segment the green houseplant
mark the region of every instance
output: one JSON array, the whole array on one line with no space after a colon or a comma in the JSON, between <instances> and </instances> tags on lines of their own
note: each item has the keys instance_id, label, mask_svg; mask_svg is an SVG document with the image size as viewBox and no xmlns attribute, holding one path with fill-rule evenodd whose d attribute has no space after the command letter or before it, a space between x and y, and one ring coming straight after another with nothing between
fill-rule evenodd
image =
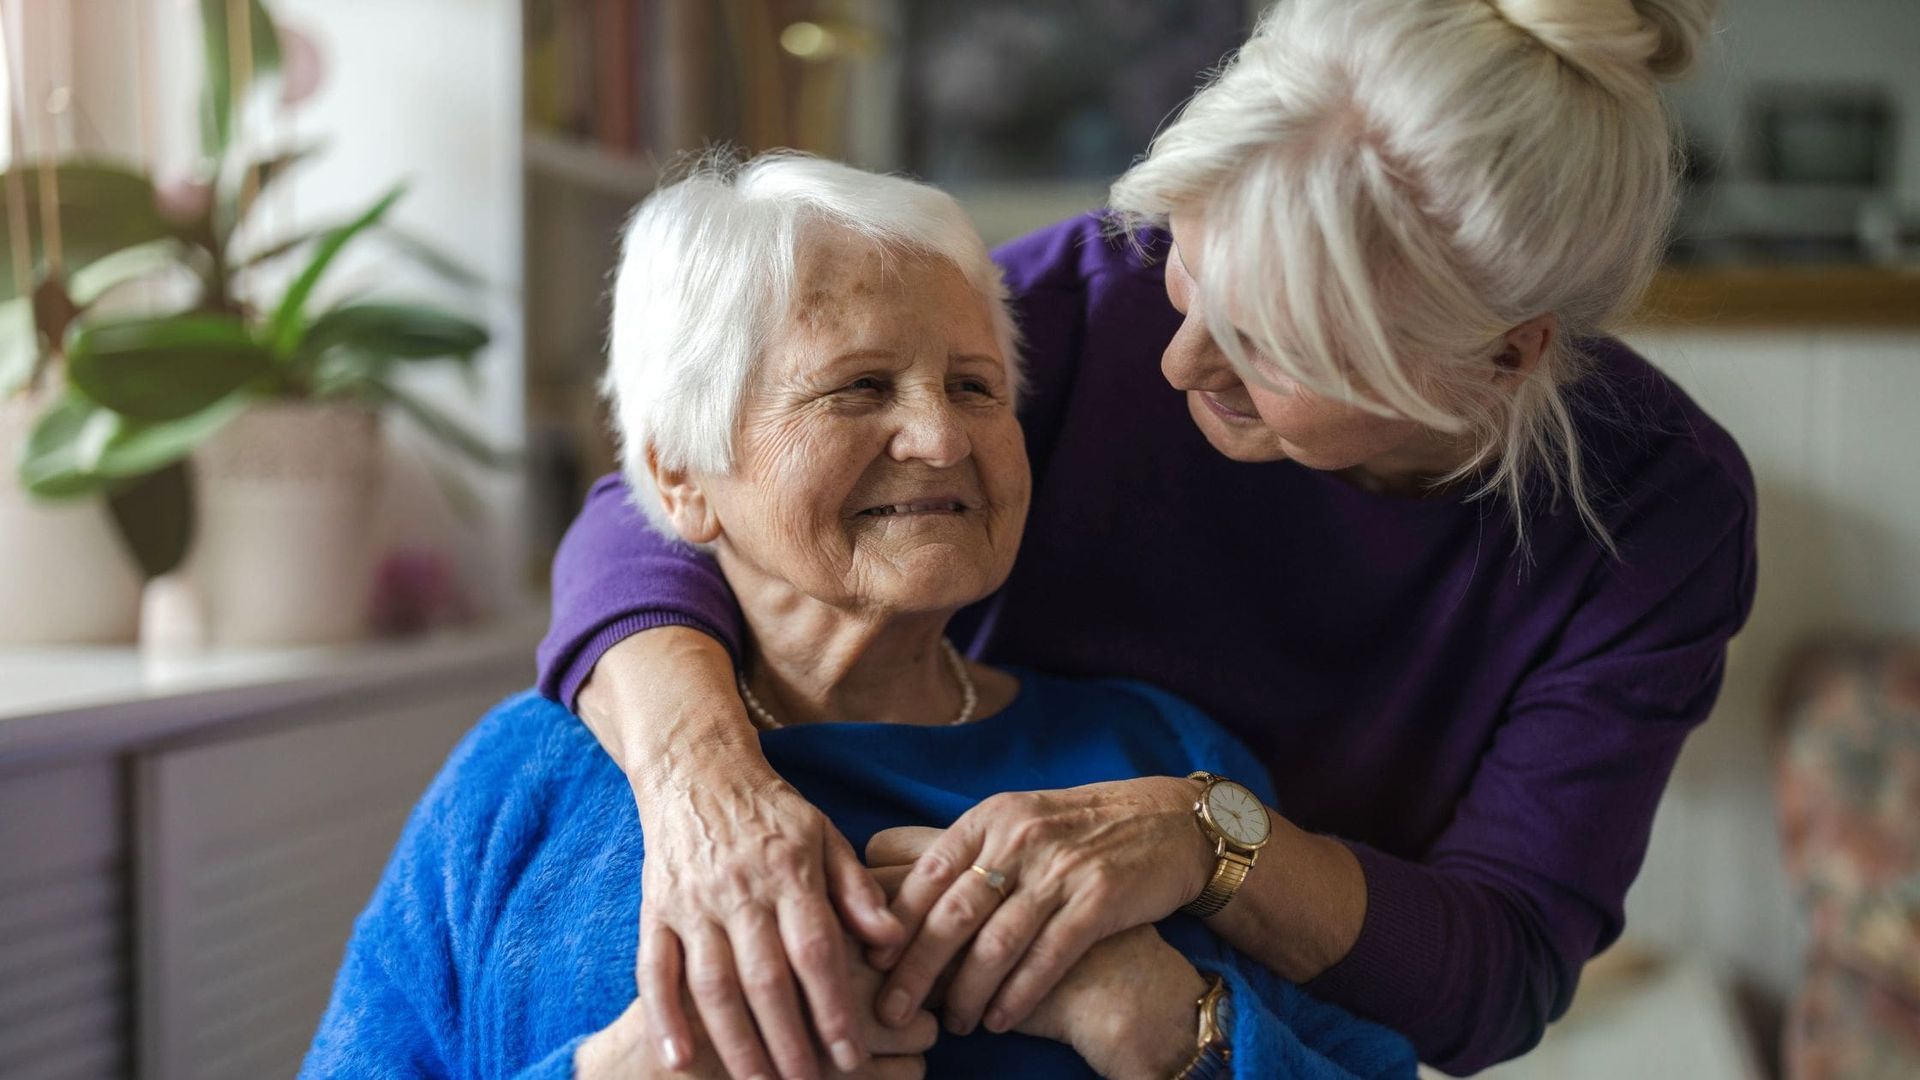
<instances>
[{"instance_id":1,"label":"green houseplant","mask_svg":"<svg viewBox=\"0 0 1920 1080\"><path fill-rule=\"evenodd\" d=\"M194 454L242 414L263 402L355 403L377 412L397 408L450 448L479 463L498 467L506 457L395 382L399 368L426 361L470 364L489 339L485 327L457 313L424 304L352 297L321 307L315 291L347 246L372 239L445 279L470 288L478 279L386 221L403 189L388 190L355 217L266 243L250 243L249 216L261 192L300 164L311 150L252 160L240 151L233 131L248 99L281 64L281 32L259 0L201 0L207 59L202 115L208 180L167 190L144 172L97 160L24 163L0 178L8 209L10 253L0 266L0 396L37 392L46 402L17 461L20 486L42 499L103 498L143 573L156 577L180 566L194 535ZM249 285L276 273L287 277L277 296L255 299ZM186 295L171 303L126 303L141 288Z\"/></svg>"}]
</instances>

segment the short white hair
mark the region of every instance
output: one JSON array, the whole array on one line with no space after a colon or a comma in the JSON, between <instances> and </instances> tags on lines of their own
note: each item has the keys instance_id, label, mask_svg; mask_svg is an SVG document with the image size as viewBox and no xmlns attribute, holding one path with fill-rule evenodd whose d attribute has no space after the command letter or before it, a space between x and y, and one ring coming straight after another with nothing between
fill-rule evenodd
<instances>
[{"instance_id":1,"label":"short white hair","mask_svg":"<svg viewBox=\"0 0 1920 1080\"><path fill-rule=\"evenodd\" d=\"M1213 335L1245 378L1272 386L1274 369L1314 391L1470 439L1476 455L1448 481L1493 467L1479 494L1504 493L1525 546L1525 499L1537 475L1556 501L1565 493L1601 544L1613 545L1585 490L1576 429L1563 389L1586 368L1572 341L1603 332L1637 302L1658 267L1674 208L1678 153L1656 82L1686 70L1712 20L1713 0L1278 0L1243 47L1194 97L1110 192L1120 226L1164 225L1173 213L1200 218L1201 297ZM1513 394L1489 394L1489 372L1509 329L1549 312L1557 317L1556 341ZM1235 330L1246 333L1263 356L1256 364Z\"/></svg>"},{"instance_id":2,"label":"short white hair","mask_svg":"<svg viewBox=\"0 0 1920 1080\"><path fill-rule=\"evenodd\" d=\"M726 153L709 154L639 203L626 225L613 293L607 364L600 391L611 403L623 471L636 505L663 535L678 540L653 483L647 454L656 453L662 467L721 475L733 465L735 429L745 392L769 338L784 324L794 303L801 250L828 230L871 242L886 251L935 257L953 264L987 305L1013 388L1020 386L1018 343L1001 274L969 218L950 195L925 184L791 152L774 152L743 163Z\"/></svg>"}]
</instances>

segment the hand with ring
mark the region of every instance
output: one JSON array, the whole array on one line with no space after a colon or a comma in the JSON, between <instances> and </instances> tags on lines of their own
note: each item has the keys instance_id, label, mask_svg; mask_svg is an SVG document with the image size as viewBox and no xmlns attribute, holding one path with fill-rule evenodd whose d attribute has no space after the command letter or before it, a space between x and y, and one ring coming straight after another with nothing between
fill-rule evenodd
<instances>
[{"instance_id":1,"label":"hand with ring","mask_svg":"<svg viewBox=\"0 0 1920 1080\"><path fill-rule=\"evenodd\" d=\"M1068 1044L1099 1074L1112 1080L1159 1080L1177 1072L1191 1057L1195 1032L1194 1004L1206 981L1186 958L1166 943L1153 926L1135 926L1094 943L1011 1031ZM922 855L941 840L943 829L903 827L877 834L866 852L876 880L894 897ZM954 884L993 896L1013 885L1003 873L975 862ZM938 979L931 995L936 999L943 993Z\"/></svg>"},{"instance_id":2,"label":"hand with ring","mask_svg":"<svg viewBox=\"0 0 1920 1080\"><path fill-rule=\"evenodd\" d=\"M1197 828L1191 808L1199 786L1184 778L1152 777L1059 790L999 794L979 803L918 854L890 906L907 930L906 946L872 950L874 965L891 971L879 1001L879 1016L888 1023L912 1018L951 963L958 962L945 993L944 1015L949 1031L965 1034L981 1024L998 1033L1018 1027L1094 944L1121 931L1159 921L1199 895L1213 869L1213 852ZM888 830L873 837L867 852L869 866L902 861L901 850L921 843L919 831Z\"/></svg>"}]
</instances>

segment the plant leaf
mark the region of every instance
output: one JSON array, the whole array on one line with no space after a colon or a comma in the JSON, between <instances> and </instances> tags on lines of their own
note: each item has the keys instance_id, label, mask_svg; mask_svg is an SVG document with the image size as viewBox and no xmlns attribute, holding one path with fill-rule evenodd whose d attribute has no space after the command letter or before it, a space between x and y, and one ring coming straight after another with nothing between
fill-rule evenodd
<instances>
[{"instance_id":1,"label":"plant leaf","mask_svg":"<svg viewBox=\"0 0 1920 1080\"><path fill-rule=\"evenodd\" d=\"M518 455L511 451L496 449L454 420L388 381L368 376L364 381L376 399L390 402L408 415L428 433L454 450L481 465L496 469L508 467L518 460Z\"/></svg>"},{"instance_id":2,"label":"plant leaf","mask_svg":"<svg viewBox=\"0 0 1920 1080\"><path fill-rule=\"evenodd\" d=\"M175 228L160 214L150 178L112 164L89 162L65 162L52 169L57 194L63 268L69 276L114 252L174 236ZM32 291L46 262L44 220L41 214L40 186L42 174L38 163L22 162L0 175L0 200L11 196L13 172L18 172L31 244L27 250L37 280L24 284L16 282L12 257L0 257L0 301ZM0 212L0 235L11 229L9 215ZM7 234L6 243L24 242Z\"/></svg>"},{"instance_id":3,"label":"plant leaf","mask_svg":"<svg viewBox=\"0 0 1920 1080\"><path fill-rule=\"evenodd\" d=\"M186 252L179 240L167 238L131 247L102 257L88 266L69 275L67 285L70 296L84 310L113 290L167 271L192 273Z\"/></svg>"},{"instance_id":4,"label":"plant leaf","mask_svg":"<svg viewBox=\"0 0 1920 1080\"><path fill-rule=\"evenodd\" d=\"M208 407L176 420L149 423L117 415L115 428L102 445L91 470L104 478L123 479L150 474L185 459L195 450L253 404L253 397L243 392L230 394Z\"/></svg>"},{"instance_id":5,"label":"plant leaf","mask_svg":"<svg viewBox=\"0 0 1920 1080\"><path fill-rule=\"evenodd\" d=\"M318 317L311 325L300 343L300 356L309 364L331 349L346 348L385 361L427 360L449 358L467 362L490 341L486 328L464 318L428 307L395 303L365 302L339 305Z\"/></svg>"},{"instance_id":6,"label":"plant leaf","mask_svg":"<svg viewBox=\"0 0 1920 1080\"><path fill-rule=\"evenodd\" d=\"M276 374L271 358L238 320L215 315L189 314L82 325L67 341L66 364L71 384L96 402L135 420L162 421L181 419L210 406L253 379Z\"/></svg>"},{"instance_id":7,"label":"plant leaf","mask_svg":"<svg viewBox=\"0 0 1920 1080\"><path fill-rule=\"evenodd\" d=\"M246 209L240 205L245 189L245 178L250 171L255 175L255 198L289 172L316 155L323 147L316 143L294 149L260 161L238 165L223 171L216 184L215 207L215 225L218 235L231 237Z\"/></svg>"},{"instance_id":8,"label":"plant leaf","mask_svg":"<svg viewBox=\"0 0 1920 1080\"><path fill-rule=\"evenodd\" d=\"M401 185L386 194L358 218L329 232L320 240L318 249L306 267L288 288L269 324L267 339L276 356L286 357L292 354L301 336L305 304L321 278L344 246L356 236L379 221L404 192L405 186Z\"/></svg>"},{"instance_id":9,"label":"plant leaf","mask_svg":"<svg viewBox=\"0 0 1920 1080\"><path fill-rule=\"evenodd\" d=\"M24 489L41 498L69 498L97 492L108 483L92 469L101 448L111 435L116 419L113 414L71 390L39 417L29 435L17 474Z\"/></svg>"},{"instance_id":10,"label":"plant leaf","mask_svg":"<svg viewBox=\"0 0 1920 1080\"><path fill-rule=\"evenodd\" d=\"M410 231L389 223L383 225L380 231L382 238L422 267L448 283L465 288L476 289L485 287L488 283L479 273L468 268L430 242Z\"/></svg>"},{"instance_id":11,"label":"plant leaf","mask_svg":"<svg viewBox=\"0 0 1920 1080\"><path fill-rule=\"evenodd\" d=\"M205 48L206 80L202 104L203 150L209 159L219 159L224 155L231 140L234 119L243 109L250 85L234 86L229 33L231 24L229 3L244 3L248 8L252 74L255 79L280 67L280 46L277 28L261 0L200 0Z\"/></svg>"},{"instance_id":12,"label":"plant leaf","mask_svg":"<svg viewBox=\"0 0 1920 1080\"><path fill-rule=\"evenodd\" d=\"M194 530L194 512L190 463L178 461L111 492L106 501L122 538L147 578L157 577L176 569L186 556Z\"/></svg>"}]
</instances>

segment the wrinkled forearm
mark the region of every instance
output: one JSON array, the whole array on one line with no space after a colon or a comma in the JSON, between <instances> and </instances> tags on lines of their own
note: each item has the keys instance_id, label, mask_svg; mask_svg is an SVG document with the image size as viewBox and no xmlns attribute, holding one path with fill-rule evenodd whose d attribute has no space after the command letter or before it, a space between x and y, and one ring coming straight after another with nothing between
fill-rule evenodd
<instances>
[{"instance_id":1,"label":"wrinkled forearm","mask_svg":"<svg viewBox=\"0 0 1920 1080\"><path fill-rule=\"evenodd\" d=\"M603 655L579 690L576 710L585 724L625 773L643 805L651 794L680 788L707 771L719 769L734 775L768 769L755 732L736 692L731 658L724 646L708 635L685 627L668 626L642 632L620 642Z\"/></svg>"}]
</instances>

